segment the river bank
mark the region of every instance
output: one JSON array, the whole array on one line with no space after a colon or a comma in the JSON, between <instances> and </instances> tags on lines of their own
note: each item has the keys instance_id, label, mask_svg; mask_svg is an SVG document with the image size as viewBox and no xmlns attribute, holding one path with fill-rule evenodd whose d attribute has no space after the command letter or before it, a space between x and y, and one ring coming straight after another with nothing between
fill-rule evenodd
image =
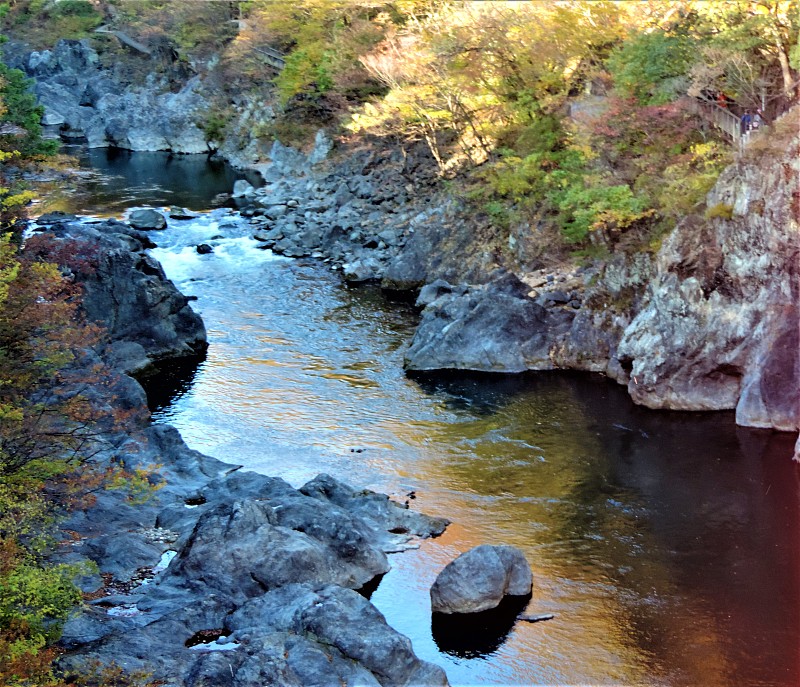
<instances>
[{"instance_id":1,"label":"river bank","mask_svg":"<svg viewBox=\"0 0 800 687\"><path fill-rule=\"evenodd\" d=\"M389 569L386 553L408 549L410 539L440 535L448 522L422 515L379 494L353 488L323 474L296 490L283 480L247 472L189 449L173 428L148 424L143 389L123 372L144 373L152 362L203 354L206 338L202 322L144 249L154 244L141 232L120 221L80 222L74 218L50 216L33 228L51 234L56 247L67 247L76 281L85 285L84 308L89 318L106 326L109 346L106 357L116 370L116 383L91 390L114 413L124 409L131 418L125 429L105 430L96 435L95 468L123 464L128 471L144 471L157 489L142 503L132 502L123 490L102 490L91 507L73 513L61 526L69 535L54 560L67 562L94 561L98 571L79 580L87 602L66 624L60 644L67 650L59 665L69 674L97 661L104 665L116 664L129 673L144 671L165 685L251 685L266 682L301 685L337 680L386 685L448 684L442 669L416 659L409 641L394 631L368 602L369 587Z\"/></svg>"},{"instance_id":2,"label":"river bank","mask_svg":"<svg viewBox=\"0 0 800 687\"><path fill-rule=\"evenodd\" d=\"M545 263L534 227L523 225L499 231L488 216L476 211L444 187L428 147L375 136L333 141L320 130L311 150L301 152L275 141L268 144L255 134L274 115L267 104L242 98L225 140L210 147L198 125L208 106L202 102L203 82L197 77L175 92L155 83L139 86L117 82L86 41L61 41L53 50L29 54L16 50L16 59L37 82L36 90L46 109L45 122L60 127L63 137L83 137L90 147L106 146L185 153L214 150L238 167L257 171L266 182L259 190L242 183L234 193L264 246L289 257L308 256L326 261L350 283L379 282L384 289L419 298L423 319L405 360L408 370L462 369L498 372L561 369L601 372L626 387L633 400L648 407L693 410L736 409L737 424L793 432L800 430L800 387L798 291L798 226L794 206L799 142L792 111L752 145L719 180L702 206L680 223L656 250L617 251L600 260ZM120 97L136 99L136 106L117 108Z\"/></svg>"}]
</instances>

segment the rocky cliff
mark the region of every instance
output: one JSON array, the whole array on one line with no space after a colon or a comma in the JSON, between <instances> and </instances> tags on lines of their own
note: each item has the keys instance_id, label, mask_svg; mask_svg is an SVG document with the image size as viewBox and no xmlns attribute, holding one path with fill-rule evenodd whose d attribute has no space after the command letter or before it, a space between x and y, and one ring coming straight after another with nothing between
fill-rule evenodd
<instances>
[{"instance_id":1,"label":"rocky cliff","mask_svg":"<svg viewBox=\"0 0 800 687\"><path fill-rule=\"evenodd\" d=\"M507 372L561 368L601 372L626 385L634 401L651 407L696 410L737 409L738 424L795 431L800 424L798 353L800 259L798 251L798 142L795 110L755 141L720 178L701 209L674 228L657 253L620 253L586 268L567 264L546 269L514 249L521 243L504 242L483 218L473 215L440 191L435 181L415 172L426 165L377 144L346 147L326 162L292 161L280 154L261 168L269 182L264 188L243 193L242 202L266 246L287 255L325 258L351 282L378 281L387 289L418 292L422 318L405 358L409 370L462 369Z\"/></svg>"},{"instance_id":2,"label":"rocky cliff","mask_svg":"<svg viewBox=\"0 0 800 687\"><path fill-rule=\"evenodd\" d=\"M27 52L23 46L13 44L4 49L7 63L22 70L35 81L34 91L45 110L42 124L57 130L65 139L85 139L89 147L113 146L133 150L148 151L169 150L179 153L208 153L209 149L201 124L209 105L199 78L190 79L176 91L165 77L149 76L144 84L137 85L115 73L112 65L104 65L97 53L86 40L62 40L51 50Z\"/></svg>"},{"instance_id":3,"label":"rocky cliff","mask_svg":"<svg viewBox=\"0 0 800 687\"><path fill-rule=\"evenodd\" d=\"M724 172L707 198L708 218L690 217L681 223L665 242L656 259L654 280L649 285L643 306L624 333L618 349L619 360L629 372L628 390L635 401L649 406L699 410L736 407L737 424L793 431L800 428L800 231L797 218L800 207L800 140L794 111L782 123L750 144L738 161Z\"/></svg>"},{"instance_id":4,"label":"rocky cliff","mask_svg":"<svg viewBox=\"0 0 800 687\"><path fill-rule=\"evenodd\" d=\"M439 288L433 297L422 298L422 321L406 358L409 369L453 368L492 370L570 368L605 372L627 386L633 401L655 408L710 410L735 408L738 424L795 431L800 427L800 318L798 314L800 283L800 237L798 228L800 149L795 110L753 142L722 176L708 196L704 213L688 217L676 227L653 259L644 254L613 259L598 269L547 275L518 270L518 277L533 287L526 293L482 287ZM497 349L506 353L505 361L497 356Z\"/></svg>"}]
</instances>

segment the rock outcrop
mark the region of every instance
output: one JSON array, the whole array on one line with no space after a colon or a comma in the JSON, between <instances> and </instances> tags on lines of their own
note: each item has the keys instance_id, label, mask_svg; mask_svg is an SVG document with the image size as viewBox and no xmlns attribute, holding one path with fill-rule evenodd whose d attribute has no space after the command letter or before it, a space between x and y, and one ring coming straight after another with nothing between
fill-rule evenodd
<instances>
[{"instance_id":1,"label":"rock outcrop","mask_svg":"<svg viewBox=\"0 0 800 687\"><path fill-rule=\"evenodd\" d=\"M447 685L444 671L415 657L409 641L387 625L381 614L355 590L388 570L385 551L397 550L412 537L436 536L448 523L412 512L380 495L355 489L323 474L298 491L282 480L246 472L188 449L174 428L154 426L116 440L119 445L101 458L112 463L123 460L129 469L151 469L164 486L143 504L132 505L121 492L102 492L95 507L76 513L63 525L73 533L72 547L61 558L66 561L93 560L103 575L84 578L82 586L94 598L67 622L61 642L67 653L60 661L63 670L80 673L87 664L114 662L129 671L145 671L169 685L190 687L210 684L249 687L264 684L307 685L354 679L358 684L393 685Z\"/></svg>"},{"instance_id":2,"label":"rock outcrop","mask_svg":"<svg viewBox=\"0 0 800 687\"><path fill-rule=\"evenodd\" d=\"M144 251L152 244L147 235L122 222L111 220L93 223L82 222L75 218L55 218L51 217L40 218L39 229L52 235L56 252L64 266L83 287L83 308L89 320L104 326L111 349L110 356L115 366L125 373L141 373L153 363L162 359L202 355L207 347L206 331L201 318L190 308L188 300L165 275L159 263Z\"/></svg>"},{"instance_id":3,"label":"rock outcrop","mask_svg":"<svg viewBox=\"0 0 800 687\"><path fill-rule=\"evenodd\" d=\"M480 545L462 554L446 566L437 577L430 591L432 612L450 614L476 613L496 608L506 596L530 596L532 588L532 572L523 554L519 549L509 546Z\"/></svg>"},{"instance_id":4,"label":"rock outcrop","mask_svg":"<svg viewBox=\"0 0 800 687\"><path fill-rule=\"evenodd\" d=\"M645 304L623 334L618 353L621 363L630 371L628 389L634 401L651 407L699 410L736 408L737 424L792 431L800 428L800 229L798 224L800 163L800 137L777 130L774 141L759 140L736 163L725 171L707 197L707 207L722 209L714 219L686 218L666 241L657 258L655 278L648 289Z\"/></svg>"},{"instance_id":5,"label":"rock outcrop","mask_svg":"<svg viewBox=\"0 0 800 687\"><path fill-rule=\"evenodd\" d=\"M800 429L800 230L798 226L798 178L800 174L800 140L792 123L793 112L751 145L721 177L706 199L707 214L688 217L677 226L654 258L643 254L616 256L601 268L559 277L528 271L518 265L515 272L531 289L510 294L491 285L446 285L417 303L424 308L421 323L406 355L406 366L413 370L452 368L510 372L556 368L599 371L626 385L634 402L651 407L692 410L736 409L737 424L791 431ZM395 263L407 259L401 252Z\"/></svg>"},{"instance_id":6,"label":"rock outcrop","mask_svg":"<svg viewBox=\"0 0 800 687\"><path fill-rule=\"evenodd\" d=\"M143 151L169 150L180 153L207 153L210 149L203 131L198 125L208 108L208 100L203 94L200 78L189 79L178 92L172 92L167 82L151 76L143 86L122 82L112 69L106 68L87 40L60 40L53 49L25 54L11 52L6 59L35 79L34 91L45 110L42 124L55 128L66 139L85 138L89 147L115 147Z\"/></svg>"},{"instance_id":7,"label":"rock outcrop","mask_svg":"<svg viewBox=\"0 0 800 687\"><path fill-rule=\"evenodd\" d=\"M573 313L568 310L555 312L538 303L528 295L530 288L512 274L504 274L489 284L475 287L452 287L441 279L423 290L417 305L426 304L424 315L405 356L405 367L411 370L461 369L508 372L520 372L531 369L550 369L554 367L550 357L550 347L557 330L566 331L570 325ZM436 289L438 296L426 303L432 289Z\"/></svg>"}]
</instances>

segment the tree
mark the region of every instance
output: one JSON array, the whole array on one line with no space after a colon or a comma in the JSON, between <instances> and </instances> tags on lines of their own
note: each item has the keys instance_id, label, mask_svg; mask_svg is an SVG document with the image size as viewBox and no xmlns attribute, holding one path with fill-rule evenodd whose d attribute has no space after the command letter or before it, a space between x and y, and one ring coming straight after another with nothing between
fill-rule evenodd
<instances>
[{"instance_id":1,"label":"tree","mask_svg":"<svg viewBox=\"0 0 800 687\"><path fill-rule=\"evenodd\" d=\"M55 540L55 515L77 504L89 506L93 491L130 477L120 469L93 463L103 432L141 421L141 416L114 412L110 403L114 377L91 349L101 341L101 331L85 323L80 313L80 288L62 273L87 269L92 256L85 248L67 245L53 253L51 240L41 236L29 239L23 252L9 232L0 237L0 456L0 656L0 683L7 685L61 685L53 676L50 663L55 655L50 645L59 636L61 623L81 596L71 581L83 568L48 563L47 556ZM135 490L148 482L147 474L132 475Z\"/></svg>"}]
</instances>

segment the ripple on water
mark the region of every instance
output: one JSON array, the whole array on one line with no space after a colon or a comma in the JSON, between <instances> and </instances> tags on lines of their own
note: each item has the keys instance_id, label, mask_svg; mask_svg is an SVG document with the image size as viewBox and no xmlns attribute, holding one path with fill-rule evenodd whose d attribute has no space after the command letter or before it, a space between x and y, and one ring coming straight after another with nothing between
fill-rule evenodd
<instances>
[{"instance_id":1,"label":"ripple on water","mask_svg":"<svg viewBox=\"0 0 800 687\"><path fill-rule=\"evenodd\" d=\"M721 687L731 684L795 687L800 683L800 558L795 541L800 524L800 466L791 465L791 438L736 429L731 415L656 413L632 406L624 392L600 377L547 374L500 377L464 374L405 377L401 357L415 321L410 307L384 301L377 289L343 289L336 274L310 261L289 262L257 247L247 224L221 210L160 232L156 254L170 276L192 293L208 327L210 350L190 389L155 416L176 425L193 448L300 485L323 470L356 485L396 494L401 501L414 489L413 507L455 521L440 540L422 542L419 550L391 556L392 568L371 597L392 625L411 638L418 656L444 666L453 685L501 684L522 685L626 684ZM428 591L437 573L460 552L480 543L508 543L521 547L534 568L534 593L527 612L555 614L548 623L516 623L496 647L470 657L442 651L433 638ZM213 254L198 256L192 246L216 236Z\"/></svg>"}]
</instances>

